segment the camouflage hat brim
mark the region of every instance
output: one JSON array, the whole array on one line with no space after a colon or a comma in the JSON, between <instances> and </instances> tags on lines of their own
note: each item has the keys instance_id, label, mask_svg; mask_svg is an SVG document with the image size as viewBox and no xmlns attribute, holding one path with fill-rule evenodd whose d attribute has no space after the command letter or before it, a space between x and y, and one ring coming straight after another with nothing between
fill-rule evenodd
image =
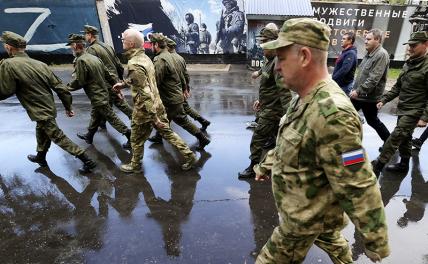
<instances>
[{"instance_id":1,"label":"camouflage hat brim","mask_svg":"<svg viewBox=\"0 0 428 264\"><path fill-rule=\"evenodd\" d=\"M289 41L284 39L284 38L279 37L278 39L266 43L260 44L261 48L270 50L277 49L279 48L288 46L294 44L294 42Z\"/></svg>"},{"instance_id":2,"label":"camouflage hat brim","mask_svg":"<svg viewBox=\"0 0 428 264\"><path fill-rule=\"evenodd\" d=\"M414 41L409 41L405 43L402 44L404 45L412 45L420 43L422 43L425 41L421 40L412 40Z\"/></svg>"}]
</instances>

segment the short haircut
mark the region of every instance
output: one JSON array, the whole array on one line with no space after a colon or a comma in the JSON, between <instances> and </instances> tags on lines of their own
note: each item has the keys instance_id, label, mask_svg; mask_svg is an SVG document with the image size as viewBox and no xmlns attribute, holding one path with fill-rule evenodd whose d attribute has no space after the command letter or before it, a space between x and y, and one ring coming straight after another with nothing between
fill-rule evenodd
<instances>
[{"instance_id":1,"label":"short haircut","mask_svg":"<svg viewBox=\"0 0 428 264\"><path fill-rule=\"evenodd\" d=\"M344 34L345 35L346 35L349 41L350 39L351 41L351 43L354 44L355 40L355 34L353 32L349 31Z\"/></svg>"},{"instance_id":2,"label":"short haircut","mask_svg":"<svg viewBox=\"0 0 428 264\"><path fill-rule=\"evenodd\" d=\"M135 44L135 47L133 48L140 48L144 43L144 36L140 31L133 29L128 29L123 33L124 35L124 37Z\"/></svg>"},{"instance_id":3,"label":"short haircut","mask_svg":"<svg viewBox=\"0 0 428 264\"><path fill-rule=\"evenodd\" d=\"M367 34L372 33L375 40L379 40L379 43L382 43L383 36L383 32L379 29L375 28L370 30L369 30Z\"/></svg>"}]
</instances>

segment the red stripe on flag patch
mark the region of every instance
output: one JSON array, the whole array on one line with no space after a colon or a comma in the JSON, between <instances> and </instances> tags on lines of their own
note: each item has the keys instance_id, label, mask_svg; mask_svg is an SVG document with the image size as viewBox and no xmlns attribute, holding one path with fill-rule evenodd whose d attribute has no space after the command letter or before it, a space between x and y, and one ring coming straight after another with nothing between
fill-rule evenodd
<instances>
[{"instance_id":1,"label":"red stripe on flag patch","mask_svg":"<svg viewBox=\"0 0 428 264\"><path fill-rule=\"evenodd\" d=\"M360 158L359 158L346 161L343 163L345 167L346 166L347 166L363 162L365 161L364 157Z\"/></svg>"}]
</instances>

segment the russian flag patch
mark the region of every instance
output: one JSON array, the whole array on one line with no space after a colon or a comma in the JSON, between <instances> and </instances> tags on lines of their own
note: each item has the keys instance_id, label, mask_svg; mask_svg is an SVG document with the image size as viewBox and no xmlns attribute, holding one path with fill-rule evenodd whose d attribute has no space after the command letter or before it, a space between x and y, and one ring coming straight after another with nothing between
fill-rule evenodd
<instances>
[{"instance_id":1,"label":"russian flag patch","mask_svg":"<svg viewBox=\"0 0 428 264\"><path fill-rule=\"evenodd\" d=\"M347 166L363 162L365 161L364 151L363 149L359 149L357 150L345 153L342 154L342 159L344 167L345 166Z\"/></svg>"}]
</instances>

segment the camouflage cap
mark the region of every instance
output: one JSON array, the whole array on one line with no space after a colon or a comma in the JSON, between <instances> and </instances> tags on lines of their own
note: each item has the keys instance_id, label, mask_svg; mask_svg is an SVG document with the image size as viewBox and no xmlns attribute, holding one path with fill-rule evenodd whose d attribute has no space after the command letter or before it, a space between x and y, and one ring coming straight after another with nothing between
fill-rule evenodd
<instances>
[{"instance_id":1,"label":"camouflage cap","mask_svg":"<svg viewBox=\"0 0 428 264\"><path fill-rule=\"evenodd\" d=\"M89 33L95 35L96 35L100 32L99 31L95 26L88 25L84 25L84 30L80 32L85 33Z\"/></svg>"},{"instance_id":2,"label":"camouflage cap","mask_svg":"<svg viewBox=\"0 0 428 264\"><path fill-rule=\"evenodd\" d=\"M256 40L259 41L267 41L274 40L278 38L278 32L277 28L276 30L274 29L265 27L260 31L259 35L256 36Z\"/></svg>"},{"instance_id":3,"label":"camouflage cap","mask_svg":"<svg viewBox=\"0 0 428 264\"><path fill-rule=\"evenodd\" d=\"M70 46L73 43L84 43L85 41L85 37L83 35L77 34L71 33L73 34L69 34L68 39L68 44L67 42L66 46Z\"/></svg>"},{"instance_id":4,"label":"camouflage cap","mask_svg":"<svg viewBox=\"0 0 428 264\"><path fill-rule=\"evenodd\" d=\"M171 48L175 48L177 45L175 41L167 37L166 38L166 42L167 46Z\"/></svg>"},{"instance_id":5,"label":"camouflage cap","mask_svg":"<svg viewBox=\"0 0 428 264\"><path fill-rule=\"evenodd\" d=\"M0 39L0 41L5 43L16 48L25 48L27 43L25 39L20 35L10 31L4 31L1 36Z\"/></svg>"},{"instance_id":6,"label":"camouflage cap","mask_svg":"<svg viewBox=\"0 0 428 264\"><path fill-rule=\"evenodd\" d=\"M329 45L329 40L331 29L324 23L315 20L310 18L298 18L285 21L282 27L276 40L261 44L261 47L265 49L275 49L287 46L294 44L298 44L326 51L328 51Z\"/></svg>"},{"instance_id":7,"label":"camouflage cap","mask_svg":"<svg viewBox=\"0 0 428 264\"><path fill-rule=\"evenodd\" d=\"M167 39L162 33L154 33L150 35L149 34L150 41L153 43L158 42L156 43L162 42L166 43Z\"/></svg>"},{"instance_id":8,"label":"camouflage cap","mask_svg":"<svg viewBox=\"0 0 428 264\"><path fill-rule=\"evenodd\" d=\"M402 45L411 44L415 44L423 42L428 41L428 33L425 31L420 31L412 33L410 39L405 43Z\"/></svg>"}]
</instances>

